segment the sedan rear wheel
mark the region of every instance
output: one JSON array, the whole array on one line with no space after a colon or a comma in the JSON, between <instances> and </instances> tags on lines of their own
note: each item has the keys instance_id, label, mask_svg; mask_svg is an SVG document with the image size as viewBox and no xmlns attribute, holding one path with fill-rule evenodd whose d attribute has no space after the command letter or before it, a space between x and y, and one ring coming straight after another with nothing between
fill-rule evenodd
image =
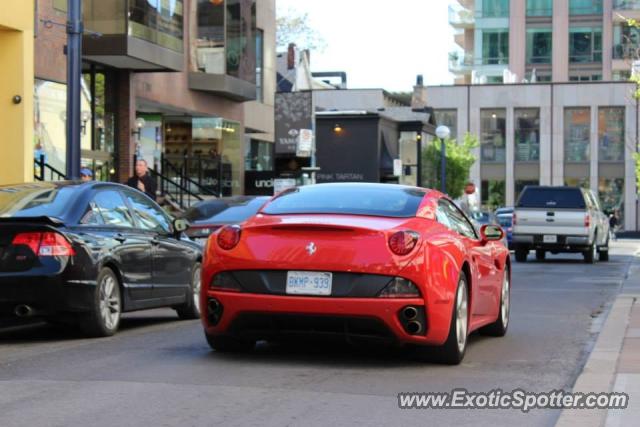
<instances>
[{"instance_id":1,"label":"sedan rear wheel","mask_svg":"<svg viewBox=\"0 0 640 427\"><path fill-rule=\"evenodd\" d=\"M180 319L198 319L200 316L200 300L201 278L201 273L202 269L201 265L198 261L194 266L192 270L190 287L187 292L187 300L182 306L176 307L176 311Z\"/></svg>"},{"instance_id":2,"label":"sedan rear wheel","mask_svg":"<svg viewBox=\"0 0 640 427\"><path fill-rule=\"evenodd\" d=\"M98 276L96 289L94 297L94 310L82 320L81 327L86 334L90 336L99 337L111 336L118 330L122 308L121 306L120 287L118 279L113 270L107 267L102 269Z\"/></svg>"}]
</instances>

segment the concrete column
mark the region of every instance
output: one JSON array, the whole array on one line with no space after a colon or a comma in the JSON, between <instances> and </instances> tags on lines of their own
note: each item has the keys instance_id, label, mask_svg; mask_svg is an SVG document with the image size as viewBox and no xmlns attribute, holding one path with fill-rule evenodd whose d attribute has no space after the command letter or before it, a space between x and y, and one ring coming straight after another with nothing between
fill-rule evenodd
<instances>
[{"instance_id":1,"label":"concrete column","mask_svg":"<svg viewBox=\"0 0 640 427\"><path fill-rule=\"evenodd\" d=\"M569 57L568 53L569 35L569 13L568 0L553 0L553 22L552 27L553 31L552 44L552 78L554 82L561 82L568 81L568 77Z\"/></svg>"},{"instance_id":2,"label":"concrete column","mask_svg":"<svg viewBox=\"0 0 640 427\"><path fill-rule=\"evenodd\" d=\"M476 186L478 194L479 200L481 200L481 149L479 145L474 151L474 154L476 161L471 168L470 175L471 180ZM468 114L470 114L470 126L469 133L478 137L478 142L480 142L480 109L471 104ZM473 93L473 87L470 92ZM473 95L471 100L473 101Z\"/></svg>"},{"instance_id":3,"label":"concrete column","mask_svg":"<svg viewBox=\"0 0 640 427\"><path fill-rule=\"evenodd\" d=\"M509 43L509 68L511 72L516 74L518 83L525 78L526 26L526 0L510 0Z\"/></svg>"},{"instance_id":4,"label":"concrete column","mask_svg":"<svg viewBox=\"0 0 640 427\"><path fill-rule=\"evenodd\" d=\"M506 151L505 186L505 200L506 206L513 206L515 202L514 198L515 194L515 174L514 167L515 153L514 108L510 107L506 111L506 143L505 147Z\"/></svg>"},{"instance_id":5,"label":"concrete column","mask_svg":"<svg viewBox=\"0 0 640 427\"><path fill-rule=\"evenodd\" d=\"M553 123L553 127L552 131L553 135L553 140L551 149L552 155L552 185L564 185L564 109L562 105L552 104ZM556 101L557 95L552 98ZM555 87L551 90L555 91Z\"/></svg>"},{"instance_id":6,"label":"concrete column","mask_svg":"<svg viewBox=\"0 0 640 427\"><path fill-rule=\"evenodd\" d=\"M599 173L598 168L598 138L598 105L591 105L590 117L591 121L590 126L591 130L590 137L590 172L589 181L591 190L597 194Z\"/></svg>"},{"instance_id":7,"label":"concrete column","mask_svg":"<svg viewBox=\"0 0 640 427\"><path fill-rule=\"evenodd\" d=\"M540 185L551 185L552 181L551 170L551 152L552 148L551 143L552 130L551 125L552 107L543 105L540 109Z\"/></svg>"},{"instance_id":8,"label":"concrete column","mask_svg":"<svg viewBox=\"0 0 640 427\"><path fill-rule=\"evenodd\" d=\"M626 124L625 129L625 156L624 177L625 181L624 190L624 228L627 230L638 230L637 225L640 221L638 217L638 205L636 189L635 160L634 162L633 155L636 151L637 142L636 137L636 124L640 118L634 102L626 107L625 120Z\"/></svg>"},{"instance_id":9,"label":"concrete column","mask_svg":"<svg viewBox=\"0 0 640 427\"><path fill-rule=\"evenodd\" d=\"M34 69L33 26L33 4L29 10L29 3L25 2L26 8L14 1L7 5L3 5L7 11L6 17L14 18L9 22L5 22L5 16L0 16L0 51L0 63L4 65L0 79L0 145L3 149L0 158L0 184L9 184L34 181L34 164L33 157L34 147L33 132L34 116L33 111ZM23 28L11 28L7 30L3 25L25 24Z\"/></svg>"},{"instance_id":10,"label":"concrete column","mask_svg":"<svg viewBox=\"0 0 640 427\"><path fill-rule=\"evenodd\" d=\"M604 81L608 81L612 79L613 44L613 0L603 0L603 13L602 36L602 53L603 67L602 72Z\"/></svg>"}]
</instances>

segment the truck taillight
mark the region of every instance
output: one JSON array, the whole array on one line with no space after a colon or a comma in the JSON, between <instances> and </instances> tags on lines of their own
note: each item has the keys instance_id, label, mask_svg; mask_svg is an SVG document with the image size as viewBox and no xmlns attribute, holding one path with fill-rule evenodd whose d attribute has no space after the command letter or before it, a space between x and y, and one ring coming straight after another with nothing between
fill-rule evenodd
<instances>
[{"instance_id":1,"label":"truck taillight","mask_svg":"<svg viewBox=\"0 0 640 427\"><path fill-rule=\"evenodd\" d=\"M512 216L512 226L515 226L516 224L516 213L514 212Z\"/></svg>"},{"instance_id":2,"label":"truck taillight","mask_svg":"<svg viewBox=\"0 0 640 427\"><path fill-rule=\"evenodd\" d=\"M33 253L40 257L53 256L74 256L76 255L75 251L69 242L60 234L53 232L28 232L17 234L12 241L13 246L23 245L29 247Z\"/></svg>"},{"instance_id":3,"label":"truck taillight","mask_svg":"<svg viewBox=\"0 0 640 427\"><path fill-rule=\"evenodd\" d=\"M590 227L590 216L591 215L587 214L585 216L584 222L584 226L586 227Z\"/></svg>"}]
</instances>

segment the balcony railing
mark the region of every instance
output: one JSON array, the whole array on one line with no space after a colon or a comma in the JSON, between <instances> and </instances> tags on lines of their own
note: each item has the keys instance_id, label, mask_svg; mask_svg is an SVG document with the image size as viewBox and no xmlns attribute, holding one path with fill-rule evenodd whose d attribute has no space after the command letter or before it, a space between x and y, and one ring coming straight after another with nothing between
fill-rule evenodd
<instances>
[{"instance_id":1,"label":"balcony railing","mask_svg":"<svg viewBox=\"0 0 640 427\"><path fill-rule=\"evenodd\" d=\"M449 24L454 27L464 27L471 26L475 25L475 16L473 12L467 9L457 9L449 5Z\"/></svg>"},{"instance_id":2,"label":"balcony railing","mask_svg":"<svg viewBox=\"0 0 640 427\"><path fill-rule=\"evenodd\" d=\"M638 0L615 0L614 3L614 7L613 5L614 10L640 10L640 1Z\"/></svg>"},{"instance_id":3,"label":"balcony railing","mask_svg":"<svg viewBox=\"0 0 640 427\"><path fill-rule=\"evenodd\" d=\"M627 43L614 45L613 52L613 59L622 60L636 60L640 59L640 46L635 44Z\"/></svg>"}]
</instances>

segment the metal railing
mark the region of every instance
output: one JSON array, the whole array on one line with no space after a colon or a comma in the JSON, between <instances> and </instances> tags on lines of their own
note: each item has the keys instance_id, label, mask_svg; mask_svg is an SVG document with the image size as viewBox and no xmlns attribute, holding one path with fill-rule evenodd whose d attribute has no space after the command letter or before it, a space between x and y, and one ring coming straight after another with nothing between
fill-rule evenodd
<instances>
[{"instance_id":1,"label":"metal railing","mask_svg":"<svg viewBox=\"0 0 640 427\"><path fill-rule=\"evenodd\" d=\"M186 210L194 203L204 200L201 196L192 192L181 184L165 176L154 169L149 169L151 176L159 182L159 186L162 196L169 196L182 210Z\"/></svg>"},{"instance_id":2,"label":"metal railing","mask_svg":"<svg viewBox=\"0 0 640 427\"><path fill-rule=\"evenodd\" d=\"M640 10L640 1L638 0L615 0L614 3L613 9L616 10Z\"/></svg>"},{"instance_id":3,"label":"metal railing","mask_svg":"<svg viewBox=\"0 0 640 427\"><path fill-rule=\"evenodd\" d=\"M449 18L449 24L453 26L472 26L475 22L475 16L474 12L467 9L463 9L455 8L450 5L448 10Z\"/></svg>"},{"instance_id":4,"label":"metal railing","mask_svg":"<svg viewBox=\"0 0 640 427\"><path fill-rule=\"evenodd\" d=\"M620 44L615 44L613 48L613 59L636 60L640 59L640 48L638 45L631 43L622 43Z\"/></svg>"},{"instance_id":5,"label":"metal railing","mask_svg":"<svg viewBox=\"0 0 640 427\"><path fill-rule=\"evenodd\" d=\"M49 181L67 180L67 179L65 174L47 163L44 155L42 155L38 158L34 158L34 179L38 181L47 181L47 172L49 175Z\"/></svg>"}]
</instances>

